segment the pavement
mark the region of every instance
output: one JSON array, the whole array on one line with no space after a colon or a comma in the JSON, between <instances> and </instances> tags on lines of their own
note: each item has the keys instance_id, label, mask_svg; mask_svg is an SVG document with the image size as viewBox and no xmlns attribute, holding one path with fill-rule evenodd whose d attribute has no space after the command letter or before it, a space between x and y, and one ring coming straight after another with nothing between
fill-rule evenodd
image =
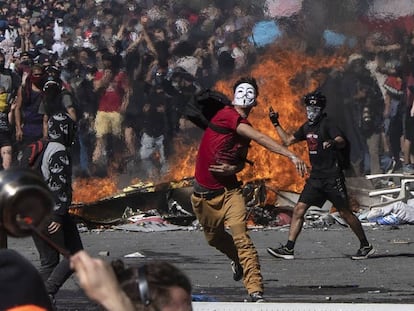
<instances>
[{"instance_id":1,"label":"pavement","mask_svg":"<svg viewBox=\"0 0 414 311\"><path fill-rule=\"evenodd\" d=\"M371 259L355 261L350 259L360 245L349 228L338 225L322 228L305 228L297 241L294 260L273 259L266 251L266 247L276 247L287 240L288 227L280 227L269 229L256 229L249 231L259 254L264 279L266 303L261 304L243 303L248 297L242 282L233 281L229 260L206 244L202 231L193 229L174 231L154 232L130 232L118 230L95 230L82 232L81 236L86 250L94 256L100 256L107 261L122 258L127 264L138 265L155 259L169 261L185 271L192 281L194 299L205 302L194 302L194 310L352 310L406 310L414 310L414 272L413 268L414 246L414 225L389 226L364 225L368 237L376 249L375 255ZM76 283L76 279L73 275L56 295L58 310L102 310L87 298ZM31 238L9 238L9 247L18 251L34 263L35 267L39 265L38 255ZM133 257L125 257L128 253Z\"/></svg>"}]
</instances>

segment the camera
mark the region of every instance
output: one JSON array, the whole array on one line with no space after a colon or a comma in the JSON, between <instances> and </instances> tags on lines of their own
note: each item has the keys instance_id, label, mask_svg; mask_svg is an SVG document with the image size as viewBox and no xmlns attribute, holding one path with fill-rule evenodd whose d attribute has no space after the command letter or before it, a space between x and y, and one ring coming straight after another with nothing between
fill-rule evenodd
<instances>
[{"instance_id":1,"label":"camera","mask_svg":"<svg viewBox=\"0 0 414 311\"><path fill-rule=\"evenodd\" d=\"M0 171L0 228L4 229L7 234L14 237L23 237L31 235L33 228L38 228L44 225L54 206L54 201L51 193L47 185L40 174L29 168L25 169L21 168L12 168L12 169Z\"/></svg>"}]
</instances>

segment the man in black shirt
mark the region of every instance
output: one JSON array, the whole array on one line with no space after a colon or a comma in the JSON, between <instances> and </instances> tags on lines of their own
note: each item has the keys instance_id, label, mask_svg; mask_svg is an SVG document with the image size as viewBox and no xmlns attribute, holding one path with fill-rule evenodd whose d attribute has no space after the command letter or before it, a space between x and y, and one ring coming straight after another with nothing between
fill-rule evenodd
<instances>
[{"instance_id":1,"label":"man in black shirt","mask_svg":"<svg viewBox=\"0 0 414 311\"><path fill-rule=\"evenodd\" d=\"M279 135L286 146L306 140L309 152L309 157L312 169L297 203L294 209L287 244L278 248L267 248L268 253L274 257L286 259L294 259L294 248L295 242L301 231L304 220L304 215L310 206L322 206L326 200L331 201L338 211L340 215L347 223L360 241L360 247L352 259L366 259L376 251L368 241L359 219L355 216L350 208L343 170L338 153L340 149L345 148L347 142L339 129L329 119L323 111L326 105L326 98L320 91L307 94L304 98L308 120L293 134L287 134L284 129L280 126L277 112L270 111L269 116Z\"/></svg>"},{"instance_id":2,"label":"man in black shirt","mask_svg":"<svg viewBox=\"0 0 414 311\"><path fill-rule=\"evenodd\" d=\"M158 85L153 87L148 96L145 97L141 115L141 121L140 123L142 127L141 136L141 143L139 151L141 161L142 175L149 179L153 180L165 175L168 170L168 165L165 150L165 138L168 137L168 120L166 112L167 102L167 98L162 88Z\"/></svg>"}]
</instances>

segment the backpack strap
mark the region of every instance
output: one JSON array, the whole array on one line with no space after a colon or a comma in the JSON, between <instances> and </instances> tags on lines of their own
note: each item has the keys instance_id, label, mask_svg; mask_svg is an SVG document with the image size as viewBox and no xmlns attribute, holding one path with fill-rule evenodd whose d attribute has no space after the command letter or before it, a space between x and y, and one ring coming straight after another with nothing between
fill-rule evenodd
<instances>
[{"instance_id":1,"label":"backpack strap","mask_svg":"<svg viewBox=\"0 0 414 311\"><path fill-rule=\"evenodd\" d=\"M223 134L229 134L233 132L234 131L229 128L228 128L214 124L210 122L209 121L208 126L209 128L218 133Z\"/></svg>"},{"instance_id":2,"label":"backpack strap","mask_svg":"<svg viewBox=\"0 0 414 311\"><path fill-rule=\"evenodd\" d=\"M39 171L40 171L42 160L43 162L43 156L45 152L46 148L48 144L48 141L43 139L36 142L37 146L36 146L38 154L36 155L34 160L32 164L31 165L32 168L36 170L39 169ZM33 150L32 151L33 153Z\"/></svg>"},{"instance_id":3,"label":"backpack strap","mask_svg":"<svg viewBox=\"0 0 414 311\"><path fill-rule=\"evenodd\" d=\"M214 124L210 122L209 121L208 126L209 128L218 133L223 134L229 134L233 132L235 132L229 128L228 128ZM242 159L242 160L252 166L254 163L253 161L249 160L246 158Z\"/></svg>"}]
</instances>

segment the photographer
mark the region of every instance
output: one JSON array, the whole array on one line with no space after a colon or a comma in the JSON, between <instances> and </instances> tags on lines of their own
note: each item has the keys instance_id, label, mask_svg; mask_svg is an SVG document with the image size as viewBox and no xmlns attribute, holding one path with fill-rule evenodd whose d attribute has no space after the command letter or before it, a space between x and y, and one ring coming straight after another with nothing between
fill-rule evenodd
<instances>
[{"instance_id":1,"label":"photographer","mask_svg":"<svg viewBox=\"0 0 414 311\"><path fill-rule=\"evenodd\" d=\"M123 310L127 311L131 310L188 311L192 311L191 294L192 288L191 283L187 276L179 269L173 265L167 262L150 262L138 268L132 267L128 267L120 260L114 261L111 265L105 262L101 259L91 257L84 251L80 251L72 256L70 260L71 266L75 271L81 287L83 288L88 297L97 302L107 310Z\"/></svg>"}]
</instances>

